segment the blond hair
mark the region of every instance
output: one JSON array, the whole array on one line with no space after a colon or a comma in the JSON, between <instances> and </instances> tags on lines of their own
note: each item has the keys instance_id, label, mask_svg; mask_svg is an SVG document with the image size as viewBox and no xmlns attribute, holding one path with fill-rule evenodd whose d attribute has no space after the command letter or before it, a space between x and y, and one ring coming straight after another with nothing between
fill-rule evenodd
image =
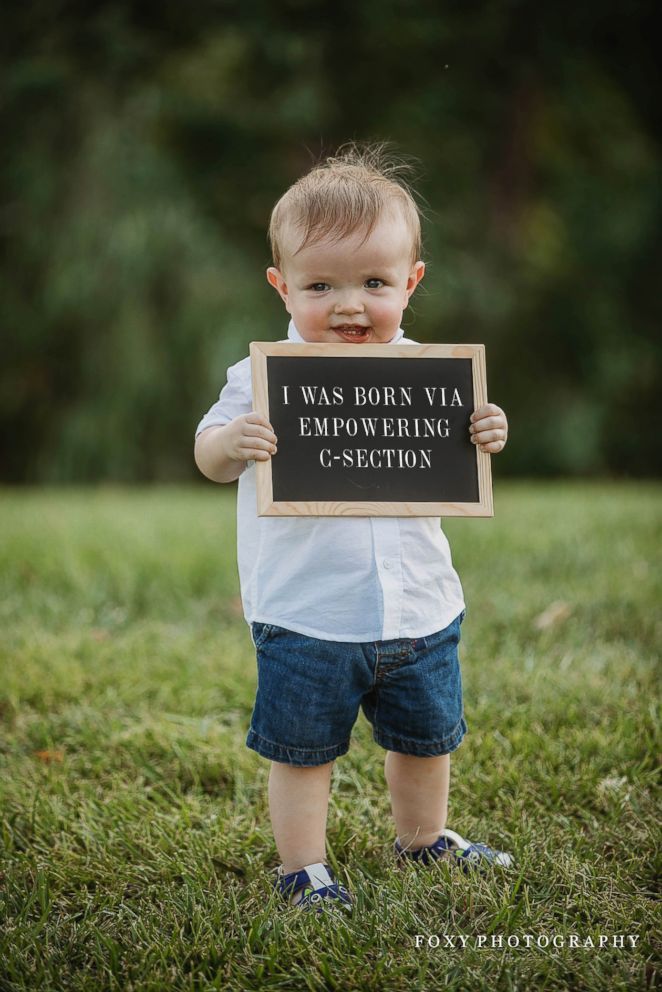
<instances>
[{"instance_id":1,"label":"blond hair","mask_svg":"<svg viewBox=\"0 0 662 992\"><path fill-rule=\"evenodd\" d=\"M278 269L282 265L284 235L294 229L302 237L293 255L314 241L328 238L335 241L357 232L362 232L366 240L384 211L398 205L411 235L412 264L420 259L422 250L420 212L411 190L402 175L413 170L411 166L389 154L387 143L364 145L350 143L340 147L335 155L328 157L291 186L275 205L270 218L269 236L274 264Z\"/></svg>"}]
</instances>

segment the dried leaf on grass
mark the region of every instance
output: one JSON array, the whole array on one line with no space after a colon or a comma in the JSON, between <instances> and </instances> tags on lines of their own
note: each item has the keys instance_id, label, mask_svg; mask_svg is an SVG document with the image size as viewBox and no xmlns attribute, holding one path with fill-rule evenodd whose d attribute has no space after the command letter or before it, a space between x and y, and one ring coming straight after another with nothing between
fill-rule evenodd
<instances>
[{"instance_id":1,"label":"dried leaf on grass","mask_svg":"<svg viewBox=\"0 0 662 992\"><path fill-rule=\"evenodd\" d=\"M39 750L34 752L34 756L44 763L56 762L62 762L64 757L64 752L60 750Z\"/></svg>"},{"instance_id":2,"label":"dried leaf on grass","mask_svg":"<svg viewBox=\"0 0 662 992\"><path fill-rule=\"evenodd\" d=\"M567 601L554 601L549 607L536 617L533 624L536 630L544 630L563 622L568 619L572 612L572 607Z\"/></svg>"}]
</instances>

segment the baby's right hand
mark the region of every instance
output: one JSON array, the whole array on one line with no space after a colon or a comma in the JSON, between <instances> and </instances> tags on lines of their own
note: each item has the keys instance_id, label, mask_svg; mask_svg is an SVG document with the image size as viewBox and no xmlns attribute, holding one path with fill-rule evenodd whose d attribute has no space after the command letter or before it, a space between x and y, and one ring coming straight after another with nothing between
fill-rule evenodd
<instances>
[{"instance_id":1,"label":"baby's right hand","mask_svg":"<svg viewBox=\"0 0 662 992\"><path fill-rule=\"evenodd\" d=\"M229 457L237 461L244 461L255 460L266 461L277 452L277 439L272 426L266 418L254 412L234 418L226 427L226 449Z\"/></svg>"}]
</instances>

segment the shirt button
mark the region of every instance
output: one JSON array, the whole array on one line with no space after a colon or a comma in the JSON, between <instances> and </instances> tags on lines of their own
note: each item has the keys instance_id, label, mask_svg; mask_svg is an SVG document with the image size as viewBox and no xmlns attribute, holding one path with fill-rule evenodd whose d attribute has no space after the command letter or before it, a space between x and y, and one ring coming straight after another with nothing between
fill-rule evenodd
<instances>
[{"instance_id":1,"label":"shirt button","mask_svg":"<svg viewBox=\"0 0 662 992\"><path fill-rule=\"evenodd\" d=\"M392 565L391 561L388 559L384 559L383 561L383 565L384 569L391 569Z\"/></svg>"}]
</instances>

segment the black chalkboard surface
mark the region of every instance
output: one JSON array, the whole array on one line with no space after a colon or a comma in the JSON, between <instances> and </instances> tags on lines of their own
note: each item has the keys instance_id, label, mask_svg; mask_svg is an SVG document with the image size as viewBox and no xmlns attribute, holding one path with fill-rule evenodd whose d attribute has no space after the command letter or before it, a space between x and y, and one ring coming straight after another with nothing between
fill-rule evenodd
<instances>
[{"instance_id":1,"label":"black chalkboard surface","mask_svg":"<svg viewBox=\"0 0 662 992\"><path fill-rule=\"evenodd\" d=\"M256 462L259 515L492 515L490 457L471 444L469 430L471 412L486 401L484 349L481 345L355 345L268 343L251 343L254 407L270 420L278 439L278 453L268 462Z\"/></svg>"}]
</instances>

